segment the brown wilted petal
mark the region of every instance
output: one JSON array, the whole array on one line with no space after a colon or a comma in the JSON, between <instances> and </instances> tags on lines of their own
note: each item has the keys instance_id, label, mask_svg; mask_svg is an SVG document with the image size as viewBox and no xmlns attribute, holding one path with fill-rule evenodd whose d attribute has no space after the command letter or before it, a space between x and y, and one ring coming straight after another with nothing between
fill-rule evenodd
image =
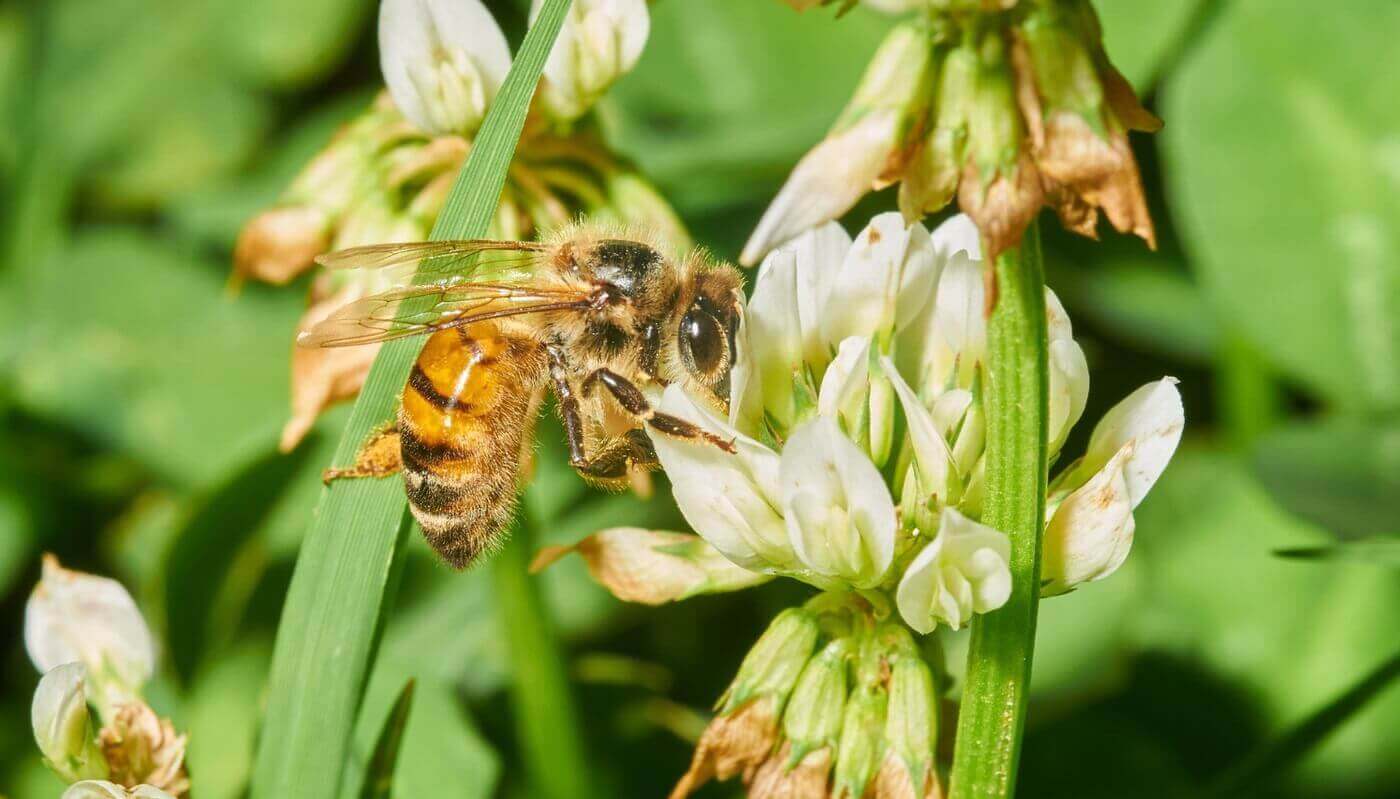
<instances>
[{"instance_id":1,"label":"brown wilted petal","mask_svg":"<svg viewBox=\"0 0 1400 799\"><path fill-rule=\"evenodd\" d=\"M991 261L1002 251L1019 245L1024 231L1043 204L1043 192L1039 174L1029 154L1022 150L1013 169L996 175L988 185L984 185L981 175L975 163L967 163L959 189L959 206L973 219L987 246L986 258Z\"/></svg>"},{"instance_id":2,"label":"brown wilted petal","mask_svg":"<svg viewBox=\"0 0 1400 799\"><path fill-rule=\"evenodd\" d=\"M133 787L143 784L152 785L176 796L183 796L191 787L184 764L187 736L177 734L169 720L158 717L150 707L139 701L119 706L112 719L99 731L99 743L109 767L111 780L126 787Z\"/></svg>"},{"instance_id":3,"label":"brown wilted petal","mask_svg":"<svg viewBox=\"0 0 1400 799\"><path fill-rule=\"evenodd\" d=\"M1157 132L1163 125L1162 120L1145 108L1141 103L1131 85L1123 75L1104 58L1098 63L1100 80L1104 91L1104 98L1112 114L1129 130L1151 133Z\"/></svg>"},{"instance_id":4,"label":"brown wilted petal","mask_svg":"<svg viewBox=\"0 0 1400 799\"><path fill-rule=\"evenodd\" d=\"M921 786L916 789L913 778L904 760L892 751L888 751L865 796L875 799L942 799L943 791L939 779L932 768L928 769Z\"/></svg>"},{"instance_id":5,"label":"brown wilted petal","mask_svg":"<svg viewBox=\"0 0 1400 799\"><path fill-rule=\"evenodd\" d=\"M532 571L542 569L569 551L577 551L584 559L591 575L619 599L649 605L657 605L686 598L698 594L742 589L772 579L767 575L759 574L735 565L697 535L630 527L608 529L588 537L572 547L553 547L542 549L532 566Z\"/></svg>"},{"instance_id":6,"label":"brown wilted petal","mask_svg":"<svg viewBox=\"0 0 1400 799\"><path fill-rule=\"evenodd\" d=\"M752 783L759 769L773 752L778 740L778 720L772 697L760 697L742 706L730 714L718 716L708 725L697 744L690 767L671 792L670 799L684 799L711 779L726 780L740 775L746 784Z\"/></svg>"},{"instance_id":7,"label":"brown wilted petal","mask_svg":"<svg viewBox=\"0 0 1400 799\"><path fill-rule=\"evenodd\" d=\"M351 347L307 347L293 346L291 361L291 397L292 415L283 428L279 447L284 453L293 450L310 430L321 412L338 402L355 397L361 389L379 348L378 343ZM326 318L339 307L360 297L363 290L356 286L347 286L337 293L313 303L302 316L298 329L304 330Z\"/></svg>"},{"instance_id":8,"label":"brown wilted petal","mask_svg":"<svg viewBox=\"0 0 1400 799\"><path fill-rule=\"evenodd\" d=\"M1142 188L1137 166L1124 131L1109 131L1107 140L1101 138L1080 116L1067 112L1054 112L1045 122L1044 146L1037 151L1037 161L1044 175L1074 192L1089 206L1102 208L1111 223L1121 232L1137 234L1155 249L1155 233Z\"/></svg>"},{"instance_id":9,"label":"brown wilted petal","mask_svg":"<svg viewBox=\"0 0 1400 799\"><path fill-rule=\"evenodd\" d=\"M771 757L757 770L749 787L749 799L809 799L827 796L829 791L828 779L832 764L831 749L825 747L809 752L796 764L790 766L791 752L791 743L784 743L779 751Z\"/></svg>"},{"instance_id":10,"label":"brown wilted petal","mask_svg":"<svg viewBox=\"0 0 1400 799\"><path fill-rule=\"evenodd\" d=\"M315 256L325 251L330 244L331 226L328 217L321 209L308 205L288 205L264 211L245 224L236 242L234 253L235 274L275 284L285 284L313 266Z\"/></svg>"}]
</instances>

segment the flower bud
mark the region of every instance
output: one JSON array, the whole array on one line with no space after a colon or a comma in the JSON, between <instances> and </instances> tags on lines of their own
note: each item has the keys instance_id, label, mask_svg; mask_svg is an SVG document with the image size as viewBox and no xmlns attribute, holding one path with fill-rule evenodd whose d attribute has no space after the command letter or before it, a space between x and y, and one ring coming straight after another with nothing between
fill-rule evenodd
<instances>
[{"instance_id":1,"label":"flower bud","mask_svg":"<svg viewBox=\"0 0 1400 799\"><path fill-rule=\"evenodd\" d=\"M901 616L910 627L921 633L931 632L941 620L955 630L967 623L973 613L984 613L1001 607L1011 595L1011 577L1009 567L1010 542L1006 534L970 519L950 507L945 507L941 514L937 533L908 566L896 592L896 600Z\"/></svg>"},{"instance_id":2,"label":"flower bud","mask_svg":"<svg viewBox=\"0 0 1400 799\"><path fill-rule=\"evenodd\" d=\"M883 685L884 654L875 638L867 638L861 648L854 686L847 701L839 741L831 795L837 799L861 799L884 757L887 744L884 737L889 697Z\"/></svg>"},{"instance_id":3,"label":"flower bud","mask_svg":"<svg viewBox=\"0 0 1400 799\"><path fill-rule=\"evenodd\" d=\"M811 752L826 747L834 750L842 727L848 688L847 675L850 660L855 653L852 639L842 637L830 642L808 662L797 682L783 719L784 733L792 745L787 766L794 766Z\"/></svg>"},{"instance_id":4,"label":"flower bud","mask_svg":"<svg viewBox=\"0 0 1400 799\"><path fill-rule=\"evenodd\" d=\"M531 566L532 572L542 569L569 552L576 551L584 558L591 576L621 600L652 605L681 600L695 595L738 590L768 581L772 576L746 570L734 564L698 536L680 533L632 528L612 528L595 534L570 547L549 547L540 551Z\"/></svg>"},{"instance_id":5,"label":"flower bud","mask_svg":"<svg viewBox=\"0 0 1400 799\"><path fill-rule=\"evenodd\" d=\"M978 64L975 50L966 45L959 45L948 51L939 64L932 123L922 145L912 159L903 178L898 197L900 209L907 221L913 221L943 208L954 197L963 170L968 134L967 123L977 85Z\"/></svg>"},{"instance_id":6,"label":"flower bud","mask_svg":"<svg viewBox=\"0 0 1400 799\"><path fill-rule=\"evenodd\" d=\"M909 633L902 627L891 624L885 626L884 633L889 649L888 713L884 733L889 749L876 779L880 796L924 796L934 778L933 765L937 727L937 699L932 672Z\"/></svg>"},{"instance_id":7,"label":"flower bud","mask_svg":"<svg viewBox=\"0 0 1400 799\"><path fill-rule=\"evenodd\" d=\"M121 705L99 733L99 740L113 780L126 785L146 784L176 795L186 794L190 785L184 764L187 738L176 733L170 720L158 717L147 704L138 701Z\"/></svg>"},{"instance_id":8,"label":"flower bud","mask_svg":"<svg viewBox=\"0 0 1400 799\"><path fill-rule=\"evenodd\" d=\"M639 59L649 34L649 14L645 0L574 0L544 67L540 96L544 108L557 120L567 122L583 115L616 80L631 69ZM531 12L532 22L543 6L543 0L533 0Z\"/></svg>"},{"instance_id":9,"label":"flower bud","mask_svg":"<svg viewBox=\"0 0 1400 799\"><path fill-rule=\"evenodd\" d=\"M95 744L87 702L85 679L86 670L83 664L75 662L58 666L44 673L36 690L31 707L31 721L36 742L46 764L61 777L69 782L107 777L107 769L101 753Z\"/></svg>"},{"instance_id":10,"label":"flower bud","mask_svg":"<svg viewBox=\"0 0 1400 799\"><path fill-rule=\"evenodd\" d=\"M811 612L801 608L791 608L779 614L745 657L734 680L721 698L717 716L707 727L698 743L689 768L671 792L672 799L683 799L713 777L723 781L739 774L749 784L776 747L779 739L779 718L816 644L819 631L817 619Z\"/></svg>"},{"instance_id":11,"label":"flower bud","mask_svg":"<svg viewBox=\"0 0 1400 799\"><path fill-rule=\"evenodd\" d=\"M479 0L384 0L380 6L379 37L382 74L395 103L407 118L424 131L435 134L469 135L475 132L505 78L511 59L507 42L491 14Z\"/></svg>"},{"instance_id":12,"label":"flower bud","mask_svg":"<svg viewBox=\"0 0 1400 799\"><path fill-rule=\"evenodd\" d=\"M655 186L639 174L629 170L616 170L605 176L605 188L610 205L618 220L625 225L639 226L654 233L677 250L689 249L693 242L683 223Z\"/></svg>"},{"instance_id":13,"label":"flower bud","mask_svg":"<svg viewBox=\"0 0 1400 799\"><path fill-rule=\"evenodd\" d=\"M62 795L61 799L176 799L170 794L152 785L139 785L130 789L104 780L86 780L71 785Z\"/></svg>"},{"instance_id":14,"label":"flower bud","mask_svg":"<svg viewBox=\"0 0 1400 799\"><path fill-rule=\"evenodd\" d=\"M155 659L154 643L146 624L129 593L117 581L62 568L55 556L45 555L41 579L29 598L25 614L25 643L29 656L38 669L45 672L67 663L80 662L86 667L87 678L95 689L93 700L104 715L116 704L134 697L153 672Z\"/></svg>"}]
</instances>

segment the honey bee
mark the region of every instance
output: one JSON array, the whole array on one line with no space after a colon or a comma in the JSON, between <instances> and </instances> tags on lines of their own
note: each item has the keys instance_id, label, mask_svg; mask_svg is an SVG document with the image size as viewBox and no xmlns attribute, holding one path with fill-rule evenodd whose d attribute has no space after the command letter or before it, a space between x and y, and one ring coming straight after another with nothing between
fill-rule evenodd
<instances>
[{"instance_id":1,"label":"honey bee","mask_svg":"<svg viewBox=\"0 0 1400 799\"><path fill-rule=\"evenodd\" d=\"M352 346L416 335L428 336L404 388L396 425L367 441L354 467L328 470L327 477L380 477L401 470L410 507L431 546L457 569L500 546L514 511L522 462L544 394L552 390L566 435L570 464L588 481L612 487L625 482L630 467L655 468L657 457L645 429L734 451L732 443L680 418L652 409L647 390L677 383L725 408L743 298L738 270L698 252L668 259L662 246L644 235L574 226L541 243L480 240L371 245L331 253L318 259L327 268L372 270L393 288L348 304L297 337L301 346Z\"/></svg>"}]
</instances>

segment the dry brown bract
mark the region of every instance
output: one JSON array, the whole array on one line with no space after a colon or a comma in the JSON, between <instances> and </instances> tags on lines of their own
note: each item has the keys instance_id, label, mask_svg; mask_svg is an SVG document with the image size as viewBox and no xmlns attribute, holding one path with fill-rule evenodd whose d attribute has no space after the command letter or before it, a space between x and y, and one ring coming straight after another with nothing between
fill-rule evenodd
<instances>
[{"instance_id":1,"label":"dry brown bract","mask_svg":"<svg viewBox=\"0 0 1400 799\"><path fill-rule=\"evenodd\" d=\"M108 765L112 781L130 788L143 784L155 786L175 796L183 796L189 791L190 783L184 764L187 737L176 733L169 719L159 718L150 707L139 701L119 706L109 723L99 731L99 742Z\"/></svg>"}]
</instances>

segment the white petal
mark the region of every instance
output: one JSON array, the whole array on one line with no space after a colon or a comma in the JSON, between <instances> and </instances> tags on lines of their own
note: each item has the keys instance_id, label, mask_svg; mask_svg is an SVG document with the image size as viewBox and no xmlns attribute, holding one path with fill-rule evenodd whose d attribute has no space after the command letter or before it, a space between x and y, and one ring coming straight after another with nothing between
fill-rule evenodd
<instances>
[{"instance_id":1,"label":"white petal","mask_svg":"<svg viewBox=\"0 0 1400 799\"><path fill-rule=\"evenodd\" d=\"M869 112L846 130L826 138L802 158L761 219L739 257L742 264L753 265L769 251L808 229L838 217L852 207L859 198L869 191L885 167L898 131L900 113L896 108Z\"/></svg>"},{"instance_id":2,"label":"white petal","mask_svg":"<svg viewBox=\"0 0 1400 799\"><path fill-rule=\"evenodd\" d=\"M832 418L818 417L794 429L782 453L781 479L787 527L792 547L804 564L816 574L842 579L859 587L870 587L880 582L893 559L896 518L893 502L881 476L867 456L843 434Z\"/></svg>"},{"instance_id":3,"label":"white petal","mask_svg":"<svg viewBox=\"0 0 1400 799\"><path fill-rule=\"evenodd\" d=\"M1097 471L1127 445L1131 445L1131 452L1124 466L1124 478L1132 507L1139 504L1167 466L1179 443L1184 425L1184 410L1176 379L1168 377L1141 387L1109 410L1096 426L1079 470Z\"/></svg>"},{"instance_id":4,"label":"white petal","mask_svg":"<svg viewBox=\"0 0 1400 799\"><path fill-rule=\"evenodd\" d=\"M899 399L904 412L918 467L921 472L921 484L934 491L941 505L956 500L951 495L955 472L951 452L932 413L919 401L917 395L895 368L893 361L887 356L882 356L881 363Z\"/></svg>"},{"instance_id":5,"label":"white petal","mask_svg":"<svg viewBox=\"0 0 1400 799\"><path fill-rule=\"evenodd\" d=\"M765 389L761 382L761 375L757 374L758 363L755 358L753 341L746 312L741 313L734 343L735 358L730 370L729 425L742 432L752 433L758 430L762 422Z\"/></svg>"},{"instance_id":6,"label":"white petal","mask_svg":"<svg viewBox=\"0 0 1400 799\"><path fill-rule=\"evenodd\" d=\"M822 319L835 278L852 246L851 237L837 222L828 222L801 235L783 247L794 254L796 271L794 285L802 347L803 358L817 372L829 362L832 352L822 334Z\"/></svg>"},{"instance_id":7,"label":"white petal","mask_svg":"<svg viewBox=\"0 0 1400 799\"><path fill-rule=\"evenodd\" d=\"M29 656L39 670L44 672L63 664L78 661L87 667L90 679L112 690L115 696L136 691L152 676L155 660L154 643L148 627L127 590L114 580L64 569L53 556L46 556L41 580L28 600L25 616L25 641Z\"/></svg>"},{"instance_id":8,"label":"white petal","mask_svg":"<svg viewBox=\"0 0 1400 799\"><path fill-rule=\"evenodd\" d=\"M1047 327L1048 339L1052 342L1072 339L1072 326L1070 318L1055 293L1046 286L1045 290L1047 309Z\"/></svg>"},{"instance_id":9,"label":"white petal","mask_svg":"<svg viewBox=\"0 0 1400 799\"><path fill-rule=\"evenodd\" d=\"M673 493L680 510L693 529L733 562L754 572L790 567L794 561L780 513L779 456L756 441L739 433L707 409L689 399L679 385L672 384L663 394L659 409L695 423L716 434L733 439L737 454L730 454L709 443L679 439L648 431L661 463L671 481Z\"/></svg>"},{"instance_id":10,"label":"white petal","mask_svg":"<svg viewBox=\"0 0 1400 799\"><path fill-rule=\"evenodd\" d=\"M611 84L632 68L640 57L649 33L649 14L645 0L574 0L543 70L544 83L541 91L547 107L556 118L567 121L583 115ZM543 5L543 0L533 0L530 18L533 23Z\"/></svg>"},{"instance_id":11,"label":"white petal","mask_svg":"<svg viewBox=\"0 0 1400 799\"><path fill-rule=\"evenodd\" d=\"M967 622L973 613L985 613L1000 607L1009 598L1011 586L1009 566L1010 540L1005 534L967 518L953 508L945 507L940 515L939 530L934 538L910 563L896 590L896 603L902 617L912 628L921 633L930 633L941 621L956 630Z\"/></svg>"},{"instance_id":12,"label":"white petal","mask_svg":"<svg viewBox=\"0 0 1400 799\"><path fill-rule=\"evenodd\" d=\"M851 337L839 343L836 356L823 375L818 397L818 413L823 416L843 419L849 426L858 413L867 395L869 384L869 362L871 342L868 337Z\"/></svg>"},{"instance_id":13,"label":"white petal","mask_svg":"<svg viewBox=\"0 0 1400 799\"><path fill-rule=\"evenodd\" d=\"M100 764L87 762L92 748L90 742L90 718L86 698L86 668L79 662L59 665L44 674L35 692L31 707L31 721L35 740L42 755L67 779L79 779L84 776L94 776L86 771Z\"/></svg>"},{"instance_id":14,"label":"white petal","mask_svg":"<svg viewBox=\"0 0 1400 799\"><path fill-rule=\"evenodd\" d=\"M982 261L982 255L979 232L971 218L966 213L959 213L942 222L931 234L932 244L940 257L947 259L958 253L966 253L972 261Z\"/></svg>"},{"instance_id":15,"label":"white petal","mask_svg":"<svg viewBox=\"0 0 1400 799\"><path fill-rule=\"evenodd\" d=\"M104 780L85 780L73 784L67 788L60 799L130 799L132 795L125 788Z\"/></svg>"},{"instance_id":16,"label":"white petal","mask_svg":"<svg viewBox=\"0 0 1400 799\"><path fill-rule=\"evenodd\" d=\"M937 283L941 261L936 259L928 232L919 223L906 227L903 217L896 211L875 216L856 238L834 279L822 321L824 338L831 345L852 336L870 336L907 327L924 309Z\"/></svg>"},{"instance_id":17,"label":"white petal","mask_svg":"<svg viewBox=\"0 0 1400 799\"><path fill-rule=\"evenodd\" d=\"M1126 558L1132 544L1134 529L1133 507L1125 477L1125 467L1132 453L1132 447L1129 443L1097 473L1059 505L1045 531L1042 561L1042 594L1048 596L1062 593L1081 583L1101 579L1116 571Z\"/></svg>"},{"instance_id":18,"label":"white petal","mask_svg":"<svg viewBox=\"0 0 1400 799\"><path fill-rule=\"evenodd\" d=\"M1048 451L1052 454L1058 452L1075 424L1080 419L1086 406L1089 389L1089 372L1087 362L1080 346L1070 338L1051 340L1048 354L1049 388Z\"/></svg>"},{"instance_id":19,"label":"white petal","mask_svg":"<svg viewBox=\"0 0 1400 799\"><path fill-rule=\"evenodd\" d=\"M438 134L471 133L504 80L510 66L510 51L504 35L481 0L382 0L379 19L379 38L381 65L387 87L398 109L423 131Z\"/></svg>"}]
</instances>

